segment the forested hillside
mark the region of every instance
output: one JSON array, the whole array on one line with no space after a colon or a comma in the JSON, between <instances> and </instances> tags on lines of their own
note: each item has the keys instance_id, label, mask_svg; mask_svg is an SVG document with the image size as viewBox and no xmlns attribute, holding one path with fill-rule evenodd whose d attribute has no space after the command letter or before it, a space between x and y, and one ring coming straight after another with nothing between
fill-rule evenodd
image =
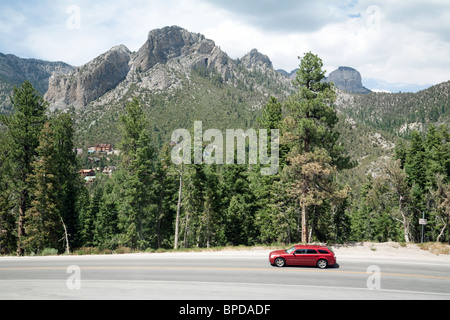
<instances>
[{"instance_id":1,"label":"forested hillside","mask_svg":"<svg viewBox=\"0 0 450 320\"><path fill-rule=\"evenodd\" d=\"M448 124L450 120L450 82L446 82L416 93L371 93L364 95L346 95L339 107L340 110L348 116L354 119L367 124L375 128L403 137L410 138L413 131L425 132L430 125Z\"/></svg>"}]
</instances>

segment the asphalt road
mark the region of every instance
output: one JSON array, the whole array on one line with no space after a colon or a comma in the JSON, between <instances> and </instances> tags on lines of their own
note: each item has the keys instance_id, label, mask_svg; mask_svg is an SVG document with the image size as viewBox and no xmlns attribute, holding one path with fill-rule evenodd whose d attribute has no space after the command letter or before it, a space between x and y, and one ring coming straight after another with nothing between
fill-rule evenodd
<instances>
[{"instance_id":1,"label":"asphalt road","mask_svg":"<svg viewBox=\"0 0 450 320\"><path fill-rule=\"evenodd\" d=\"M255 300L401 300L450 299L450 259L410 259L353 257L337 256L338 265L324 270L308 267L292 267L280 268L272 267L268 262L268 251L260 250L246 252L230 252L142 254L133 255L37 257L11 258L0 258L0 300L65 300L69 299L86 300L100 299L105 300Z\"/></svg>"}]
</instances>

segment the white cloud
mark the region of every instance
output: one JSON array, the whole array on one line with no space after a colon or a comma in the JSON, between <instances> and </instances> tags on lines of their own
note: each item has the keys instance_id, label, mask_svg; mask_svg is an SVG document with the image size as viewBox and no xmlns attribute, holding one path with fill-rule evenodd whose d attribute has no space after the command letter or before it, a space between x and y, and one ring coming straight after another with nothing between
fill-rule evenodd
<instances>
[{"instance_id":1,"label":"white cloud","mask_svg":"<svg viewBox=\"0 0 450 320\"><path fill-rule=\"evenodd\" d=\"M170 25L178 25L190 31L201 33L211 39L233 58L241 57L254 48L270 57L275 67L290 71L298 66L298 57L309 51L316 53L323 59L326 69L330 72L342 65L353 67L359 70L364 78L384 80L388 82L420 85L433 84L449 80L450 62L450 2L443 0L392 1L384 0L336 0L313 1L284 0L280 1L262 0L258 1L178 0L156 1L134 0L98 1L76 0L30 2L25 0L0 4L0 52L48 60L61 60L74 65L84 64L115 45L123 44L135 52L144 43L150 30ZM71 4L80 7L80 29L69 29L66 24L71 15L66 10Z\"/></svg>"},{"instance_id":2,"label":"white cloud","mask_svg":"<svg viewBox=\"0 0 450 320\"><path fill-rule=\"evenodd\" d=\"M211 11L211 6L201 1L192 0L146 1L134 1L134 5L130 5L130 1L121 0L117 1L83 1L79 0L77 5L80 15L79 20L80 24L79 28L73 28L67 27L73 17L73 13L66 10L73 5L70 1L53 4L53 19L48 23L41 25L30 24L26 33L22 35L29 52L33 53L36 58L51 60L62 60L74 65L80 65L87 62L116 45L123 44L133 51L137 51L145 42L149 31L154 29L172 25L178 25L194 32L199 32L211 25L215 24L225 16L225 11L219 10ZM2 45L0 49L4 50Z\"/></svg>"}]
</instances>

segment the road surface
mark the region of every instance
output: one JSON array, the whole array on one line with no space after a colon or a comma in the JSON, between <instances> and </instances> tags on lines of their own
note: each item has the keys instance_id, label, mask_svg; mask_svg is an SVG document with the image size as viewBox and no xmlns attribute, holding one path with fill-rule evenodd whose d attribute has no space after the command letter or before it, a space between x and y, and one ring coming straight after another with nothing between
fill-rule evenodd
<instances>
[{"instance_id":1,"label":"road surface","mask_svg":"<svg viewBox=\"0 0 450 320\"><path fill-rule=\"evenodd\" d=\"M255 300L354 300L401 299L416 300L437 299L450 300L450 256L422 259L410 259L391 257L343 256L337 255L337 266L323 270L309 267L296 267L276 268L268 264L268 250L145 254L90 256L29 257L18 258L8 257L0 258L0 300L66 300L71 299L92 300L96 299L107 300Z\"/></svg>"}]
</instances>

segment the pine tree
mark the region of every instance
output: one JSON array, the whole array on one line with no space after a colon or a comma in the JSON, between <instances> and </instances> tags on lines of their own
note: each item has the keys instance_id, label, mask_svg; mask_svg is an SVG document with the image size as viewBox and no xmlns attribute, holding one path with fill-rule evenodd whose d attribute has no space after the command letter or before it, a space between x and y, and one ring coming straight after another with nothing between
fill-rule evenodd
<instances>
[{"instance_id":1,"label":"pine tree","mask_svg":"<svg viewBox=\"0 0 450 320\"><path fill-rule=\"evenodd\" d=\"M5 133L0 127L0 208L0 254L9 254L13 252L17 249L17 238L16 225L14 193L14 186L12 178L10 174L14 166L9 156L10 152Z\"/></svg>"},{"instance_id":2,"label":"pine tree","mask_svg":"<svg viewBox=\"0 0 450 320\"><path fill-rule=\"evenodd\" d=\"M200 230L205 246L208 248L215 244L221 244L223 230L221 220L221 213L220 199L222 195L216 164L208 165L204 164L203 167L205 178L203 209L201 219L202 222Z\"/></svg>"},{"instance_id":3,"label":"pine tree","mask_svg":"<svg viewBox=\"0 0 450 320\"><path fill-rule=\"evenodd\" d=\"M41 252L46 248L58 248L58 243L62 238L64 230L60 213L59 197L61 189L58 180L55 163L55 143L53 137L53 133L48 122L45 125L40 137L40 143L37 149L37 155L36 160L32 163L33 171L28 180L29 184L34 186L33 193L33 198L30 208L26 211L25 220L25 225L26 235L23 244L24 249L29 252Z\"/></svg>"},{"instance_id":4,"label":"pine tree","mask_svg":"<svg viewBox=\"0 0 450 320\"><path fill-rule=\"evenodd\" d=\"M94 245L100 249L108 249L112 250L116 249L119 245L118 211L117 206L117 193L115 189L117 187L115 175L111 178L108 178L104 184L102 193L99 199L98 209L94 218L93 233Z\"/></svg>"},{"instance_id":5,"label":"pine tree","mask_svg":"<svg viewBox=\"0 0 450 320\"><path fill-rule=\"evenodd\" d=\"M155 170L155 182L156 210L156 247L160 249L163 245L167 246L170 238L173 235L174 229L172 224L176 213L176 206L178 191L178 180L179 174L173 166L170 157L169 145L165 144L160 151Z\"/></svg>"},{"instance_id":6,"label":"pine tree","mask_svg":"<svg viewBox=\"0 0 450 320\"><path fill-rule=\"evenodd\" d=\"M47 119L46 113L48 104L43 99L37 90L32 86L30 82L26 81L19 87L15 87L11 99L13 110L12 116L1 116L0 121L6 128L6 137L9 148L8 155L10 162L12 166L10 175L14 185L14 196L18 210L17 255L24 255L24 250L22 246L22 240L25 235L24 222L25 215L31 204L32 185L29 184L29 178L32 173L32 164L37 154L37 148L39 145L39 136Z\"/></svg>"},{"instance_id":7,"label":"pine tree","mask_svg":"<svg viewBox=\"0 0 450 320\"><path fill-rule=\"evenodd\" d=\"M292 212L291 208L287 205L286 195L284 181L280 181L280 174L274 175L261 175L261 165L259 164L252 167L249 173L250 191L254 194L256 215L255 218L255 226L258 230L258 237L261 242L271 243L279 241L286 242L290 242L293 234L292 227L289 223L289 214L286 212ZM266 129L268 134L267 139L268 143L267 150L268 155L271 151L271 139L270 134L273 129L280 131L281 136L283 133L283 106L275 97L271 97L258 121L261 128ZM279 153L279 164L281 169L279 174L286 163L286 159L290 149L289 144L280 144Z\"/></svg>"},{"instance_id":8,"label":"pine tree","mask_svg":"<svg viewBox=\"0 0 450 320\"><path fill-rule=\"evenodd\" d=\"M411 186L414 184L418 186L423 193L426 183L426 172L425 168L426 162L426 155L423 140L420 134L416 130L412 134L412 138L410 146L407 152L405 163L405 172L407 173L409 182Z\"/></svg>"},{"instance_id":9,"label":"pine tree","mask_svg":"<svg viewBox=\"0 0 450 320\"><path fill-rule=\"evenodd\" d=\"M201 218L204 207L205 177L202 164L195 164L191 165L187 165L183 170L182 210L182 213L180 217L180 239L183 244L184 248L188 248L193 245L200 246L200 232L202 223Z\"/></svg>"},{"instance_id":10,"label":"pine tree","mask_svg":"<svg viewBox=\"0 0 450 320\"><path fill-rule=\"evenodd\" d=\"M54 162L55 172L60 191L59 196L58 208L65 230L66 251L69 251L70 243L74 242L77 231L77 197L79 193L79 189L82 188L82 183L77 171L78 163L77 163L73 140L74 136L73 119L68 113L63 113L54 116L50 119L50 123L54 142Z\"/></svg>"},{"instance_id":11,"label":"pine tree","mask_svg":"<svg viewBox=\"0 0 450 320\"><path fill-rule=\"evenodd\" d=\"M139 102L136 98L126 106L126 115L121 116L122 140L120 146L122 153L122 169L124 172L125 179L121 181L123 192L123 197L120 201L119 208L119 224L123 238L123 244L133 248L144 249L150 246L152 239L154 235L155 223L153 216L154 212L152 208L155 196L152 192L154 176L153 172L154 150L150 142L150 135L148 129L149 123Z\"/></svg>"},{"instance_id":12,"label":"pine tree","mask_svg":"<svg viewBox=\"0 0 450 320\"><path fill-rule=\"evenodd\" d=\"M308 208L312 205L321 205L327 195L336 192L332 187L332 177L336 170L349 168L353 166L343 147L338 142L339 134L332 130L338 121L334 105L336 95L333 85L323 81L325 77L325 72L322 68L324 63L318 56L311 53L306 53L301 61L294 84L298 87L298 92L290 97L286 105L290 118L286 123L291 126L291 132L287 132L284 139L290 140L293 145L289 160L289 171L293 180L293 187L292 194L299 202L301 209L302 242L308 242ZM314 181L320 181L324 190L318 188ZM324 182L331 183L327 186Z\"/></svg>"}]
</instances>

